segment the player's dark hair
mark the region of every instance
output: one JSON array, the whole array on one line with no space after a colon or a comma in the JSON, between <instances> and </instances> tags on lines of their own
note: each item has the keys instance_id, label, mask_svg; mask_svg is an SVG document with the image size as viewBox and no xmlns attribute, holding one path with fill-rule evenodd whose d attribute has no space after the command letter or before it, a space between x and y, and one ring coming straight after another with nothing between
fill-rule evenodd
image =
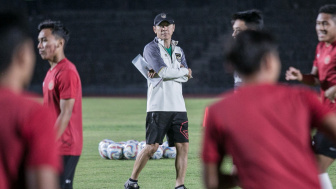
<instances>
[{"instance_id":1,"label":"player's dark hair","mask_svg":"<svg viewBox=\"0 0 336 189\"><path fill-rule=\"evenodd\" d=\"M320 6L319 13L322 13L331 14L334 21L336 24L336 4L328 4L326 5L325 5L321 7Z\"/></svg>"},{"instance_id":2,"label":"player's dark hair","mask_svg":"<svg viewBox=\"0 0 336 189\"><path fill-rule=\"evenodd\" d=\"M65 42L64 47L65 47L68 42L70 38L70 33L68 29L64 26L62 22L58 21L46 20L39 24L38 29L39 32L44 29L50 29L52 30L52 34L56 36L56 37L60 37L64 39Z\"/></svg>"},{"instance_id":3,"label":"player's dark hair","mask_svg":"<svg viewBox=\"0 0 336 189\"><path fill-rule=\"evenodd\" d=\"M240 20L244 21L248 28L251 29L258 30L262 30L264 25L263 18L261 11L255 9L251 9L253 10L250 10L238 12L232 15L231 22L233 25L236 20Z\"/></svg>"},{"instance_id":4,"label":"player's dark hair","mask_svg":"<svg viewBox=\"0 0 336 189\"><path fill-rule=\"evenodd\" d=\"M31 37L26 17L16 12L4 11L3 13L1 10L0 15L0 74L4 73L8 68L11 62L16 50L26 42L31 39Z\"/></svg>"},{"instance_id":5,"label":"player's dark hair","mask_svg":"<svg viewBox=\"0 0 336 189\"><path fill-rule=\"evenodd\" d=\"M266 54L271 53L277 53L277 44L275 38L269 33L261 31L247 30L242 32L237 36L235 40L231 39L231 44L230 42L225 55L228 63L232 65L237 72L243 75L247 76L251 75L259 70L261 65L262 59Z\"/></svg>"},{"instance_id":6,"label":"player's dark hair","mask_svg":"<svg viewBox=\"0 0 336 189\"><path fill-rule=\"evenodd\" d=\"M333 14L332 15L336 16L336 4L329 4L325 5L321 7L320 6L319 13Z\"/></svg>"}]
</instances>

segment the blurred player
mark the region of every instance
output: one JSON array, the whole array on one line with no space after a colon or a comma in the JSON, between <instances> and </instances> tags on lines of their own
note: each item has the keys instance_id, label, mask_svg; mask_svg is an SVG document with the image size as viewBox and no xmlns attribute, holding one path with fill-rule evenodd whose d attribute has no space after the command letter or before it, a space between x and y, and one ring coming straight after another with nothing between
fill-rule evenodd
<instances>
[{"instance_id":1,"label":"blurred player","mask_svg":"<svg viewBox=\"0 0 336 189\"><path fill-rule=\"evenodd\" d=\"M324 103L336 111L335 99L336 95L336 5L325 5L320 8L318 16L316 20L316 30L319 42L316 49L316 54L311 74L301 74L300 70L290 67L286 74L286 80L297 80L308 85L320 85L321 91L321 98ZM320 173L320 178L323 188L327 189L332 187L327 171L328 168L333 162L336 157L336 146L333 142L329 140L318 131L314 138L314 147L317 154L317 159L319 163Z\"/></svg>"},{"instance_id":2,"label":"blurred player","mask_svg":"<svg viewBox=\"0 0 336 189\"><path fill-rule=\"evenodd\" d=\"M253 10L250 10L238 12L232 15L231 21L233 30L232 37L235 38L242 31L250 29L251 30L262 30L264 24L262 14L259 10L251 9ZM239 87L242 83L242 81L237 72L234 72L234 88Z\"/></svg>"},{"instance_id":3,"label":"blurred player","mask_svg":"<svg viewBox=\"0 0 336 189\"><path fill-rule=\"evenodd\" d=\"M226 54L227 59L242 77L244 81L244 86L240 87L238 93L228 93L223 96L222 100L209 107L203 142L202 157L204 168L204 177L206 188L222 188L239 185L243 188L284 188L288 189L307 188L320 188L316 161L310 143L310 131L312 126L316 126L320 130L330 134L336 140L336 116L329 108L322 105L315 94L307 89L284 86L276 84L280 73L280 62L276 44L274 39L269 33L249 30L238 35ZM220 169L225 155L230 155L238 171L238 175L223 174Z\"/></svg>"},{"instance_id":4,"label":"blurred player","mask_svg":"<svg viewBox=\"0 0 336 189\"><path fill-rule=\"evenodd\" d=\"M154 88L149 81L148 84L147 110L146 127L146 146L138 155L136 159L131 177L125 184L125 189L135 189L139 188L138 183L138 177L141 171L144 167L149 159L157 150L166 135L170 146L175 146L177 153L175 162L176 174L176 180L175 189L185 189L184 182L187 166L189 141L188 134L188 121L185 104L182 94L182 83L187 82L191 75L192 71L188 67L183 50L177 45L177 41L172 40L172 36L175 29L174 19L169 15L162 12L155 17L153 29L157 37L151 42L145 46L143 54L145 59L152 68L154 70L148 74L151 77L162 77L164 81Z\"/></svg>"},{"instance_id":5,"label":"blurred player","mask_svg":"<svg viewBox=\"0 0 336 189\"><path fill-rule=\"evenodd\" d=\"M58 21L47 20L41 23L38 27L39 32L38 41L39 41L38 46L39 52L43 60L47 60L51 67L47 73L43 83L43 88L44 104L52 109L53 113L57 118L55 125L57 129L57 137L59 144L60 156L62 154L64 170L60 177L61 189L72 189L74 174L82 149L83 142L82 129L82 96L81 81L75 65L66 58L64 54L64 49L69 39L69 33L62 23Z\"/></svg>"},{"instance_id":6,"label":"blurred player","mask_svg":"<svg viewBox=\"0 0 336 189\"><path fill-rule=\"evenodd\" d=\"M60 167L60 162L57 153L54 127L53 127L55 119L47 109L41 105L28 99L24 93L24 89L29 83L32 77L35 60L33 42L30 36L27 24L23 17L14 13L4 12L0 12L0 108L0 118L1 122L0 127L0 189L22 189L26 188L33 189L54 189L58 188L58 178L57 173Z\"/></svg>"}]
</instances>

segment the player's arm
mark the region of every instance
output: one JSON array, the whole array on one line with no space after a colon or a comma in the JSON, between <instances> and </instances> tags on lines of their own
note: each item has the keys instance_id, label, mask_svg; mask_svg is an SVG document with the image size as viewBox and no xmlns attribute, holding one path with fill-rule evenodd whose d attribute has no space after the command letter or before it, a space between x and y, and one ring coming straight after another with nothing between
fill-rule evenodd
<instances>
[{"instance_id":1,"label":"player's arm","mask_svg":"<svg viewBox=\"0 0 336 189\"><path fill-rule=\"evenodd\" d=\"M312 86L317 85L319 84L318 75L318 71L317 67L313 66L312 70L310 74L302 74L300 70L293 67L290 67L286 72L286 80L297 80L304 84Z\"/></svg>"},{"instance_id":2,"label":"player's arm","mask_svg":"<svg viewBox=\"0 0 336 189\"><path fill-rule=\"evenodd\" d=\"M205 186L208 189L230 188L237 186L238 186L238 179L237 175L222 174L220 171L220 167L218 164L214 163L208 163L203 165L203 175Z\"/></svg>"},{"instance_id":3,"label":"player's arm","mask_svg":"<svg viewBox=\"0 0 336 189\"><path fill-rule=\"evenodd\" d=\"M60 113L56 121L57 135L57 139L59 139L68 125L72 114L73 108L75 101L75 99L61 99L60 102Z\"/></svg>"},{"instance_id":4,"label":"player's arm","mask_svg":"<svg viewBox=\"0 0 336 189\"><path fill-rule=\"evenodd\" d=\"M332 103L335 103L336 93L336 85L333 86L329 88L325 91L324 96L329 99Z\"/></svg>"},{"instance_id":5,"label":"player's arm","mask_svg":"<svg viewBox=\"0 0 336 189\"><path fill-rule=\"evenodd\" d=\"M35 168L31 168L26 171L26 180L28 189L56 189L60 188L58 186L59 183L57 177L58 179L58 176L55 170L55 169L50 166L40 166L42 167Z\"/></svg>"},{"instance_id":6,"label":"player's arm","mask_svg":"<svg viewBox=\"0 0 336 189\"><path fill-rule=\"evenodd\" d=\"M225 152L224 146L222 138L223 137L222 132L217 129L216 124L215 118L211 108L208 108L204 117L204 126L205 128L203 136L202 156L203 166L203 180L204 184L207 189L230 188L238 185L238 177L235 175L223 174L220 168L223 162L226 153Z\"/></svg>"},{"instance_id":7,"label":"player's arm","mask_svg":"<svg viewBox=\"0 0 336 189\"><path fill-rule=\"evenodd\" d=\"M25 139L27 147L27 153L25 156L25 179L27 188L32 189L59 189L58 174L61 168L59 156L57 152L55 136L57 135L53 126L55 123L56 118L51 114L47 108L42 108L31 114L29 118L25 123L22 130L22 135Z\"/></svg>"}]
</instances>

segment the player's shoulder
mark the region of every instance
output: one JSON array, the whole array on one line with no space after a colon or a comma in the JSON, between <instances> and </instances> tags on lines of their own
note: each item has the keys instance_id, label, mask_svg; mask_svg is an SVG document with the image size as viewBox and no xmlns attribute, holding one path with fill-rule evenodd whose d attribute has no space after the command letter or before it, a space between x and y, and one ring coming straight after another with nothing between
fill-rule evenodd
<instances>
[{"instance_id":1,"label":"player's shoulder","mask_svg":"<svg viewBox=\"0 0 336 189\"><path fill-rule=\"evenodd\" d=\"M62 65L64 65L64 69L75 69L76 71L76 67L75 64L66 58L65 59L65 64Z\"/></svg>"},{"instance_id":2,"label":"player's shoulder","mask_svg":"<svg viewBox=\"0 0 336 189\"><path fill-rule=\"evenodd\" d=\"M58 69L57 74L55 75L60 75L69 74L73 74L78 75L78 72L76 67L75 64L74 64L69 60L65 58L63 61L64 61Z\"/></svg>"},{"instance_id":3,"label":"player's shoulder","mask_svg":"<svg viewBox=\"0 0 336 189\"><path fill-rule=\"evenodd\" d=\"M230 91L227 91L219 95L213 103L208 106L210 110L211 109L218 109L220 107L225 107L225 104L231 101L232 98L236 98L234 97L235 93L233 90L228 90Z\"/></svg>"},{"instance_id":4,"label":"player's shoulder","mask_svg":"<svg viewBox=\"0 0 336 189\"><path fill-rule=\"evenodd\" d=\"M45 108L42 104L42 101L40 96L34 93L28 92L25 91L19 94L9 91L5 92L1 91L2 95L1 94L1 99L7 101L8 104L12 104L9 106L17 108L13 111L21 112L25 112L25 114L29 114L29 112L33 112L44 109Z\"/></svg>"},{"instance_id":5,"label":"player's shoulder","mask_svg":"<svg viewBox=\"0 0 336 189\"><path fill-rule=\"evenodd\" d=\"M316 50L320 51L318 50L323 50L323 49L325 46L325 42L319 42L316 47Z\"/></svg>"},{"instance_id":6,"label":"player's shoulder","mask_svg":"<svg viewBox=\"0 0 336 189\"><path fill-rule=\"evenodd\" d=\"M149 43L145 45L144 50L145 51L153 51L154 49L158 49L159 47L158 46L158 42L156 38L150 42Z\"/></svg>"},{"instance_id":7,"label":"player's shoulder","mask_svg":"<svg viewBox=\"0 0 336 189\"><path fill-rule=\"evenodd\" d=\"M314 91L310 88L306 86L300 85L291 85L282 83L277 85L280 90L284 90L285 92L290 91L290 92L303 93L315 93L315 91Z\"/></svg>"}]
</instances>

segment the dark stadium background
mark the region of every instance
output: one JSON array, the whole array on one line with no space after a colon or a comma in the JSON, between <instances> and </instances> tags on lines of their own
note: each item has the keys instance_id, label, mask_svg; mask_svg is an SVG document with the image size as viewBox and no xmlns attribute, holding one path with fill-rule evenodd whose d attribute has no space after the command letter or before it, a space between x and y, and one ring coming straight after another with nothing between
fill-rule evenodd
<instances>
[{"instance_id":1,"label":"dark stadium background","mask_svg":"<svg viewBox=\"0 0 336 189\"><path fill-rule=\"evenodd\" d=\"M275 33L280 45L279 49L282 62L282 70L281 81L284 81L284 72L290 65L299 68L304 72L310 72L317 42L315 30L315 20L317 16L319 7L327 3L336 3L335 0L249 0L240 1L234 0L168 0L77 0L0 0L1 4L0 8L14 8L18 11L25 11L29 16L32 34L36 40L38 34L37 28L38 23L46 19L60 20L71 30L71 38L65 50L66 56L77 66L82 82L84 95L146 95L146 82L142 75L136 70L131 61L135 56L143 51L143 47L155 37L152 28L154 16L162 11L172 14L176 23L176 28L173 38L178 40L186 55L187 61L193 72L193 79L184 85L184 94L199 95L218 94L233 87L233 81L232 74L227 72L224 68L222 55L225 39L231 35L230 17L234 12L254 8L260 9L264 13L265 29ZM42 60L36 52L37 62L30 90L41 93L42 83L49 66L48 62Z\"/></svg>"}]
</instances>

